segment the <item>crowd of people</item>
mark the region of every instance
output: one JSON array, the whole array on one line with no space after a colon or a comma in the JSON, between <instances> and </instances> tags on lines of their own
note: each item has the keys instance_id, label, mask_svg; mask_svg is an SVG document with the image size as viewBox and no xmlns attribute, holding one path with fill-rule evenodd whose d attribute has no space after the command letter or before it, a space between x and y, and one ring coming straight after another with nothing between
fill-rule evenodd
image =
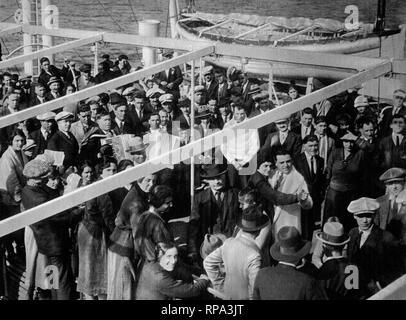
<instances>
[{"instance_id":1,"label":"crowd of people","mask_svg":"<svg viewBox=\"0 0 406 320\"><path fill-rule=\"evenodd\" d=\"M175 164L168 160L166 168L6 236L1 239L8 260L15 255L24 256L26 264L25 284L28 289L26 299L141 299L210 298L206 290L210 285L227 299L296 299L300 300L329 299L366 299L406 272L406 91L395 89L392 104L379 105L353 89L259 128L238 130L220 144L195 156L194 168L195 196L190 201L191 163L185 160ZM0 191L1 219L9 217L126 170L190 143L193 129L195 139L203 138L258 116L300 97L301 89L292 82L279 105L269 95L267 86L236 67L225 70L207 66L202 69L203 81L191 92L185 93L182 70L177 66L144 79L76 103L62 105L57 109L0 129ZM34 83L32 76L19 76L5 71L0 77L0 117L12 114L124 75L139 69L131 67L127 56L121 54L114 63L108 55L103 55L96 76L91 76L91 64L84 64L77 70L74 62L65 60L61 68L55 67L46 56L40 60L41 73ZM178 237L168 220L188 216L187 232ZM58 288L50 283L50 266L57 269ZM174 52L164 51L161 59L170 59ZM195 115L193 128L191 118L192 107Z\"/></svg>"}]
</instances>

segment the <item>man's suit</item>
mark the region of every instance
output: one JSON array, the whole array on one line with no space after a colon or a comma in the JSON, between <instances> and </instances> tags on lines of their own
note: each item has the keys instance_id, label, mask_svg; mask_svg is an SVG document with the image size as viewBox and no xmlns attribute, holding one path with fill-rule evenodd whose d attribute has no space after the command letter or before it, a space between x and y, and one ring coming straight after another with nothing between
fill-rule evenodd
<instances>
[{"instance_id":1,"label":"man's suit","mask_svg":"<svg viewBox=\"0 0 406 320\"><path fill-rule=\"evenodd\" d=\"M213 80L210 82L210 86L209 84L208 88L206 83L203 84L206 89L206 95L207 101L211 99L217 99L218 85L217 81Z\"/></svg>"},{"instance_id":2,"label":"man's suit","mask_svg":"<svg viewBox=\"0 0 406 320\"><path fill-rule=\"evenodd\" d=\"M268 135L263 146L262 147L259 152L261 160L268 159L272 159L272 155L273 157L276 149L282 147L290 153L293 158L297 156L301 153L301 149L302 145L300 136L294 133L289 131L287 136L283 144L281 145L279 132L275 132ZM274 141L273 145L270 144Z\"/></svg>"},{"instance_id":3,"label":"man's suit","mask_svg":"<svg viewBox=\"0 0 406 320\"><path fill-rule=\"evenodd\" d=\"M261 267L262 260L260 250L256 244L254 239L246 237L245 235L240 235L235 238L230 238L225 241L223 245L208 255L204 261L204 267L209 277L213 282L215 289L223 291L226 299L237 300L248 300L253 298L253 289L256 277ZM223 263L225 271L225 278L220 271ZM224 279L224 288L222 288L223 284Z\"/></svg>"},{"instance_id":4,"label":"man's suit","mask_svg":"<svg viewBox=\"0 0 406 320\"><path fill-rule=\"evenodd\" d=\"M392 129L390 127L391 122L393 115L393 106L391 106L383 109L380 116L382 120L379 124L379 135L380 137L384 137L391 134L392 133ZM398 109L396 113L402 115L404 118L406 115L406 106L403 105L403 106Z\"/></svg>"},{"instance_id":5,"label":"man's suit","mask_svg":"<svg viewBox=\"0 0 406 320\"><path fill-rule=\"evenodd\" d=\"M258 128L258 132L260 141L260 145L263 146L268 135L272 133L277 131L277 129L274 123L271 123L262 127ZM263 114L260 110L254 110L249 116L249 118L252 118L258 115ZM268 110L264 112L268 112L270 110Z\"/></svg>"},{"instance_id":6,"label":"man's suit","mask_svg":"<svg viewBox=\"0 0 406 320\"><path fill-rule=\"evenodd\" d=\"M380 168L381 172L383 172L391 168L396 167L402 168L406 169L406 137L404 136L402 141L399 146L395 146L394 141L393 143L392 135L382 138L378 145L378 163L380 164Z\"/></svg>"},{"instance_id":7,"label":"man's suit","mask_svg":"<svg viewBox=\"0 0 406 320\"><path fill-rule=\"evenodd\" d=\"M34 147L34 154L33 152L34 157L39 154L42 154L47 147L48 143L54 132L51 132L49 136L45 139L41 131L41 129L39 129L34 131L30 134L30 138L34 140L36 144L36 147Z\"/></svg>"},{"instance_id":8,"label":"man's suit","mask_svg":"<svg viewBox=\"0 0 406 320\"><path fill-rule=\"evenodd\" d=\"M296 169L304 178L308 187L310 195L313 201L313 205L311 209L307 210L302 209L302 217L301 221L302 225L302 237L308 240L312 240L315 222L321 220L321 204L324 198L326 186L324 171L324 160L318 155L315 156L316 166L314 174L311 173L311 169L307 160L306 154L303 152L295 159L294 164Z\"/></svg>"},{"instance_id":9,"label":"man's suit","mask_svg":"<svg viewBox=\"0 0 406 320\"><path fill-rule=\"evenodd\" d=\"M227 82L224 82L223 85L218 84L218 88L217 90L216 97L215 97L218 102L222 99L229 97L229 93L228 86Z\"/></svg>"},{"instance_id":10,"label":"man's suit","mask_svg":"<svg viewBox=\"0 0 406 320\"><path fill-rule=\"evenodd\" d=\"M273 267L268 267L260 270L255 281L254 290L254 299L257 300L326 300L327 298L325 293L319 284L316 279L305 273L297 270L293 266L284 265L279 263L279 264Z\"/></svg>"},{"instance_id":11,"label":"man's suit","mask_svg":"<svg viewBox=\"0 0 406 320\"><path fill-rule=\"evenodd\" d=\"M393 237L389 232L382 230L374 224L370 234L360 249L360 232L358 227L351 229L349 233L350 240L348 244L347 254L350 262L355 264L359 267L360 285L360 292L362 296L369 296L375 292L368 288L368 284L372 281L374 282L379 281L382 288L393 281L399 276L398 273L396 259L399 256L393 241Z\"/></svg>"},{"instance_id":12,"label":"man's suit","mask_svg":"<svg viewBox=\"0 0 406 320\"><path fill-rule=\"evenodd\" d=\"M171 85L172 82L173 86L172 89L168 89L169 93L173 94L175 99L179 99L180 97L179 87L180 85L183 81L183 75L181 70L179 66L176 66L169 69L168 75L167 75L165 70L162 71L157 74L154 75L154 78L160 80L160 81L164 81Z\"/></svg>"},{"instance_id":13,"label":"man's suit","mask_svg":"<svg viewBox=\"0 0 406 320\"><path fill-rule=\"evenodd\" d=\"M219 113L216 117L216 121L215 119L216 125L220 130L224 128L224 125L230 121L232 118L233 120L233 115L230 113L229 113L226 118L226 121L224 121L223 117Z\"/></svg>"},{"instance_id":14,"label":"man's suit","mask_svg":"<svg viewBox=\"0 0 406 320\"><path fill-rule=\"evenodd\" d=\"M148 131L148 122L151 112L144 107L141 112L141 120L136 110L131 108L127 113L127 116L136 129L137 132L142 133Z\"/></svg>"},{"instance_id":15,"label":"man's suit","mask_svg":"<svg viewBox=\"0 0 406 320\"><path fill-rule=\"evenodd\" d=\"M35 106L41 104L42 104L42 103L38 97L37 95L34 95L31 100L30 105L31 106ZM45 95L43 99L44 103L45 102L49 101L47 95Z\"/></svg>"},{"instance_id":16,"label":"man's suit","mask_svg":"<svg viewBox=\"0 0 406 320\"><path fill-rule=\"evenodd\" d=\"M53 65L49 65L49 72L51 73L48 73L43 70L42 69L38 79L38 83L42 84L46 89L48 91L49 91L48 84L49 81L52 76L54 76L61 79L65 78L66 75L69 69L65 66L61 69L58 68Z\"/></svg>"},{"instance_id":17,"label":"man's suit","mask_svg":"<svg viewBox=\"0 0 406 320\"><path fill-rule=\"evenodd\" d=\"M141 132L139 132L132 122L130 117L127 114L124 119L124 123L122 128L120 128L115 120L115 116L113 112L110 113L111 117L111 129L114 133L116 135L126 134L130 134L141 135Z\"/></svg>"},{"instance_id":18,"label":"man's suit","mask_svg":"<svg viewBox=\"0 0 406 320\"><path fill-rule=\"evenodd\" d=\"M302 135L302 124L299 124L299 125L291 129L291 131L297 134L303 141L304 137ZM307 136L308 135L314 135L315 129L312 125L311 125L308 130Z\"/></svg>"},{"instance_id":19,"label":"man's suit","mask_svg":"<svg viewBox=\"0 0 406 320\"><path fill-rule=\"evenodd\" d=\"M86 132L88 131L93 127L97 127L97 124L92 121L90 121L86 131L85 131L83 123L81 121L77 121L71 124L71 131L72 133L75 137L79 145L80 145L84 137Z\"/></svg>"},{"instance_id":20,"label":"man's suit","mask_svg":"<svg viewBox=\"0 0 406 320\"><path fill-rule=\"evenodd\" d=\"M198 253L205 234L223 233L227 236L231 236L234 230L236 223L236 216L239 209L238 194L238 189L226 189L223 193L223 200L218 202L215 198L211 189L207 188L195 194L195 197L193 207L190 216L188 235L189 241L188 249L190 253Z\"/></svg>"},{"instance_id":21,"label":"man's suit","mask_svg":"<svg viewBox=\"0 0 406 320\"><path fill-rule=\"evenodd\" d=\"M68 131L69 138L59 130L48 140L48 150L59 151L64 152L65 156L63 163L63 165L66 169L71 166L75 166L78 164L78 160L79 146L76 139L72 133Z\"/></svg>"}]
</instances>

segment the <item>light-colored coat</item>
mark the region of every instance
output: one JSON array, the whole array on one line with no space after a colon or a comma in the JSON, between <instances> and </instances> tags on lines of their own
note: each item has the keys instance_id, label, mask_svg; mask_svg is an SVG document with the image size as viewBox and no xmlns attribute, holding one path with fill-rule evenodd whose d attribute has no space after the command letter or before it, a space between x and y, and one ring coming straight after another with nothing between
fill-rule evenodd
<instances>
[{"instance_id":1,"label":"light-colored coat","mask_svg":"<svg viewBox=\"0 0 406 320\"><path fill-rule=\"evenodd\" d=\"M226 299L239 300L244 300L253 299L253 289L256 276L261 267L262 261L260 250L256 244L254 239L249 238L243 234L233 238L228 238L223 245L214 251L204 260L203 264L208 276L217 290L222 291L223 288ZM225 278L220 271L223 263L225 271Z\"/></svg>"},{"instance_id":2,"label":"light-colored coat","mask_svg":"<svg viewBox=\"0 0 406 320\"><path fill-rule=\"evenodd\" d=\"M24 153L22 153L23 163L21 163L20 159L15 152L13 148L9 146L0 159L0 190L4 203L10 205L16 205L21 199L21 191L25 184L26 180L23 174L24 165L28 162L28 160Z\"/></svg>"}]
</instances>

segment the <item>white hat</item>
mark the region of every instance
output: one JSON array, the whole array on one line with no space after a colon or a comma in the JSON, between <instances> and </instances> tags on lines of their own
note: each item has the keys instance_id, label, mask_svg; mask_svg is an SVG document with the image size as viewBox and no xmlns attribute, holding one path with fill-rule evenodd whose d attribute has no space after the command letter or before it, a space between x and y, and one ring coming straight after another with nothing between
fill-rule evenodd
<instances>
[{"instance_id":1,"label":"white hat","mask_svg":"<svg viewBox=\"0 0 406 320\"><path fill-rule=\"evenodd\" d=\"M173 102L174 98L175 97L171 94L167 93L168 94L164 94L159 97L159 100L161 104L167 102Z\"/></svg>"},{"instance_id":2,"label":"white hat","mask_svg":"<svg viewBox=\"0 0 406 320\"><path fill-rule=\"evenodd\" d=\"M146 92L146 97L149 98L155 94L155 93L159 93L161 95L165 94L165 91L162 90L157 87L154 87L150 89Z\"/></svg>"},{"instance_id":3,"label":"white hat","mask_svg":"<svg viewBox=\"0 0 406 320\"><path fill-rule=\"evenodd\" d=\"M46 121L50 120L55 119L56 115L54 112L47 112L41 115L36 116L37 120L42 121Z\"/></svg>"},{"instance_id":4,"label":"white hat","mask_svg":"<svg viewBox=\"0 0 406 320\"><path fill-rule=\"evenodd\" d=\"M354 107L356 108L358 107L369 106L369 104L368 99L364 96L358 96L354 101Z\"/></svg>"},{"instance_id":5,"label":"white hat","mask_svg":"<svg viewBox=\"0 0 406 320\"><path fill-rule=\"evenodd\" d=\"M70 112L63 111L59 113L58 113L55 118L56 121L64 120L65 119L72 118L75 116Z\"/></svg>"}]
</instances>

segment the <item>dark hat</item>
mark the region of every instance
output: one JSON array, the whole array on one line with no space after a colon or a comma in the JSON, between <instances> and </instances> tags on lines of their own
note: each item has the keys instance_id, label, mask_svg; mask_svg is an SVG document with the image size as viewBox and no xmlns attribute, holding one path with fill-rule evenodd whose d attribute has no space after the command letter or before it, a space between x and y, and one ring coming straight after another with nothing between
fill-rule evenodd
<instances>
[{"instance_id":1,"label":"dark hat","mask_svg":"<svg viewBox=\"0 0 406 320\"><path fill-rule=\"evenodd\" d=\"M237 97L242 96L242 92L243 92L241 87L234 87L232 88L231 88L229 92L231 96L232 95Z\"/></svg>"},{"instance_id":2,"label":"dark hat","mask_svg":"<svg viewBox=\"0 0 406 320\"><path fill-rule=\"evenodd\" d=\"M23 174L26 178L31 179L38 179L47 177L51 170L51 166L48 162L37 159L36 159L29 161L24 167Z\"/></svg>"},{"instance_id":3,"label":"dark hat","mask_svg":"<svg viewBox=\"0 0 406 320\"><path fill-rule=\"evenodd\" d=\"M123 60L124 59L128 60L129 59L127 55L121 54L123 55L119 55L118 60Z\"/></svg>"},{"instance_id":4,"label":"dark hat","mask_svg":"<svg viewBox=\"0 0 406 320\"><path fill-rule=\"evenodd\" d=\"M227 238L224 234L218 233L220 234L207 234L204 236L204 240L200 248L200 254L203 260L212 252L223 245L223 244Z\"/></svg>"},{"instance_id":5,"label":"dark hat","mask_svg":"<svg viewBox=\"0 0 406 320\"><path fill-rule=\"evenodd\" d=\"M349 242L350 238L344 233L344 228L342 224L338 222L326 222L323 228L323 231L316 234L316 237L321 241L329 245L336 246L340 246L344 245Z\"/></svg>"},{"instance_id":6,"label":"dark hat","mask_svg":"<svg viewBox=\"0 0 406 320\"><path fill-rule=\"evenodd\" d=\"M110 55L108 54L104 54L100 57L104 59L109 59L110 57Z\"/></svg>"},{"instance_id":7,"label":"dark hat","mask_svg":"<svg viewBox=\"0 0 406 320\"><path fill-rule=\"evenodd\" d=\"M269 217L263 211L260 206L252 206L244 209L237 222L237 226L244 231L252 232L260 230L268 225L270 221Z\"/></svg>"},{"instance_id":8,"label":"dark hat","mask_svg":"<svg viewBox=\"0 0 406 320\"><path fill-rule=\"evenodd\" d=\"M112 105L116 105L121 104L126 105L127 103L126 99L121 95L115 92L114 92L110 94L110 104Z\"/></svg>"},{"instance_id":9,"label":"dark hat","mask_svg":"<svg viewBox=\"0 0 406 320\"><path fill-rule=\"evenodd\" d=\"M190 99L186 98L183 99L178 101L178 104L179 108L186 107L191 107L191 103Z\"/></svg>"},{"instance_id":10,"label":"dark hat","mask_svg":"<svg viewBox=\"0 0 406 320\"><path fill-rule=\"evenodd\" d=\"M49 80L47 84L49 86L53 83L57 82L61 83L62 81L59 77L53 76L49 79Z\"/></svg>"},{"instance_id":11,"label":"dark hat","mask_svg":"<svg viewBox=\"0 0 406 320\"><path fill-rule=\"evenodd\" d=\"M218 102L218 108L225 107L223 106L227 107L229 106L230 100L228 97L222 97Z\"/></svg>"},{"instance_id":12,"label":"dark hat","mask_svg":"<svg viewBox=\"0 0 406 320\"><path fill-rule=\"evenodd\" d=\"M109 144L105 144L100 147L100 154L104 157L113 157L114 155L113 147Z\"/></svg>"},{"instance_id":13,"label":"dark hat","mask_svg":"<svg viewBox=\"0 0 406 320\"><path fill-rule=\"evenodd\" d=\"M208 165L204 165L200 168L202 169L200 176L204 179L212 179L220 177L228 171L227 166L224 164L206 164Z\"/></svg>"},{"instance_id":14,"label":"dark hat","mask_svg":"<svg viewBox=\"0 0 406 320\"><path fill-rule=\"evenodd\" d=\"M310 252L311 246L311 242L303 240L299 232L295 227L291 226L283 226L279 231L277 235L277 241L272 246L270 250L270 254L275 260L290 263L296 264L305 256Z\"/></svg>"},{"instance_id":15,"label":"dark hat","mask_svg":"<svg viewBox=\"0 0 406 320\"><path fill-rule=\"evenodd\" d=\"M82 72L90 72L91 70L91 64L84 64L80 66L79 71Z\"/></svg>"},{"instance_id":16,"label":"dark hat","mask_svg":"<svg viewBox=\"0 0 406 320\"><path fill-rule=\"evenodd\" d=\"M26 142L26 144L22 147L22 151L26 151L31 149L37 146L37 145L35 141L31 139L27 139Z\"/></svg>"},{"instance_id":17,"label":"dark hat","mask_svg":"<svg viewBox=\"0 0 406 320\"><path fill-rule=\"evenodd\" d=\"M396 168L391 168L385 171L379 178L379 180L384 182L387 183L393 181L404 181L406 177L406 170L405 170L401 168L398 168L394 167Z\"/></svg>"}]
</instances>

